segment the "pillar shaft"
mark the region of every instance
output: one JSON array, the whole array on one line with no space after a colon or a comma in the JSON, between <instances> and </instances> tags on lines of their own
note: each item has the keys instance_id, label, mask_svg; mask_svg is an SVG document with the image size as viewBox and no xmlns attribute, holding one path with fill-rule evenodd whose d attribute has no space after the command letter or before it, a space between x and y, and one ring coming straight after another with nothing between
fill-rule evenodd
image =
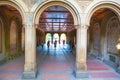
<instances>
[{"instance_id":1,"label":"pillar shaft","mask_svg":"<svg viewBox=\"0 0 120 80\"><path fill-rule=\"evenodd\" d=\"M22 35L21 33L22 37L22 52L24 52L25 48L24 50L25 46L25 29L26 28L22 27Z\"/></svg>"},{"instance_id":2,"label":"pillar shaft","mask_svg":"<svg viewBox=\"0 0 120 80\"><path fill-rule=\"evenodd\" d=\"M87 66L86 62L87 58L86 60L87 54L86 56L87 52L87 28L85 27L79 27L77 30L77 41L76 54L76 77L88 77L87 70Z\"/></svg>"},{"instance_id":3,"label":"pillar shaft","mask_svg":"<svg viewBox=\"0 0 120 80\"><path fill-rule=\"evenodd\" d=\"M24 70L23 77L26 78L31 77L32 78L36 77L36 33L35 26L32 24L26 24L25 27L25 61Z\"/></svg>"}]
</instances>

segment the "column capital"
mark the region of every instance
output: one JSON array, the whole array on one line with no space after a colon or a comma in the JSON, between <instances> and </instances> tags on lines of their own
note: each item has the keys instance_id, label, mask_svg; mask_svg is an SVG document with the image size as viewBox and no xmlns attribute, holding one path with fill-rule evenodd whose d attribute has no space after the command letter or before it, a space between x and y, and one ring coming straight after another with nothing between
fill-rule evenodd
<instances>
[{"instance_id":1,"label":"column capital","mask_svg":"<svg viewBox=\"0 0 120 80\"><path fill-rule=\"evenodd\" d=\"M26 28L31 28L35 27L36 29L38 26L38 24L30 23L27 23L23 24L23 27Z\"/></svg>"},{"instance_id":2,"label":"column capital","mask_svg":"<svg viewBox=\"0 0 120 80\"><path fill-rule=\"evenodd\" d=\"M81 25L81 29L88 29L90 27L87 25Z\"/></svg>"},{"instance_id":3,"label":"column capital","mask_svg":"<svg viewBox=\"0 0 120 80\"><path fill-rule=\"evenodd\" d=\"M80 27L81 29L80 24L76 25L75 24L75 29L80 29Z\"/></svg>"},{"instance_id":4,"label":"column capital","mask_svg":"<svg viewBox=\"0 0 120 80\"><path fill-rule=\"evenodd\" d=\"M90 27L87 25L75 25L75 29L88 29Z\"/></svg>"}]
</instances>

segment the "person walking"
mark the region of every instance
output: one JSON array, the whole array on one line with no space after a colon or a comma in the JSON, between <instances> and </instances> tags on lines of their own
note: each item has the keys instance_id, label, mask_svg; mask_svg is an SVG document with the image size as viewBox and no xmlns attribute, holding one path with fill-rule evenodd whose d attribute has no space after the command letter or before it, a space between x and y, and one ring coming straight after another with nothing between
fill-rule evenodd
<instances>
[{"instance_id":1,"label":"person walking","mask_svg":"<svg viewBox=\"0 0 120 80\"><path fill-rule=\"evenodd\" d=\"M57 40L55 40L54 43L54 47L56 50L57 44Z\"/></svg>"},{"instance_id":2,"label":"person walking","mask_svg":"<svg viewBox=\"0 0 120 80\"><path fill-rule=\"evenodd\" d=\"M47 47L49 50L50 45L50 41L47 41Z\"/></svg>"}]
</instances>

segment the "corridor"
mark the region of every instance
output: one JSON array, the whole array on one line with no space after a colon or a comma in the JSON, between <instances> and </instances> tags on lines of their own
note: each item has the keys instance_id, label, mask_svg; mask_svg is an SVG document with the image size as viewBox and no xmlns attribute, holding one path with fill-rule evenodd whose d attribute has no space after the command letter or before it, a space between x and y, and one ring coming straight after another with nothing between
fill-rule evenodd
<instances>
[{"instance_id":1,"label":"corridor","mask_svg":"<svg viewBox=\"0 0 120 80\"><path fill-rule=\"evenodd\" d=\"M75 63L75 58L70 50L68 45L63 46L58 44L56 49L55 50L53 45L51 45L49 50L46 46L46 44L44 44L43 49L40 45L37 49L37 66L38 71L37 78L35 79L25 79L28 80L118 80L120 79L120 75L116 73L115 72L115 71L108 66L101 62L95 59L88 57L87 63L88 67L89 78L83 79L76 79L74 75ZM24 58L23 56L19 58L6 63L4 65L0 66L0 80L22 80L22 75L24 67Z\"/></svg>"}]
</instances>

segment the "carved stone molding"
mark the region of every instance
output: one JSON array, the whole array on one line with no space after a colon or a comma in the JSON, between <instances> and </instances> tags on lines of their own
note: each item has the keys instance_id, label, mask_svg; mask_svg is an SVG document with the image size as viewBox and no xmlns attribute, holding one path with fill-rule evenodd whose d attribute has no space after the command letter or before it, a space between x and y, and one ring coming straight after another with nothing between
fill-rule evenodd
<instances>
[{"instance_id":1,"label":"carved stone molding","mask_svg":"<svg viewBox=\"0 0 120 80\"><path fill-rule=\"evenodd\" d=\"M87 25L75 25L75 29L88 29L90 27Z\"/></svg>"},{"instance_id":2,"label":"carved stone molding","mask_svg":"<svg viewBox=\"0 0 120 80\"><path fill-rule=\"evenodd\" d=\"M78 1L77 2L83 11L87 8L87 6L94 0L76 0L74 1Z\"/></svg>"},{"instance_id":3,"label":"carved stone molding","mask_svg":"<svg viewBox=\"0 0 120 80\"><path fill-rule=\"evenodd\" d=\"M37 28L38 25L37 24L27 23L22 25L25 27L23 28L33 28L33 27Z\"/></svg>"},{"instance_id":4,"label":"carved stone molding","mask_svg":"<svg viewBox=\"0 0 120 80\"><path fill-rule=\"evenodd\" d=\"M90 27L87 25L83 25L82 24L81 29L88 29Z\"/></svg>"},{"instance_id":5,"label":"carved stone molding","mask_svg":"<svg viewBox=\"0 0 120 80\"><path fill-rule=\"evenodd\" d=\"M30 10L30 8L39 0L23 0Z\"/></svg>"},{"instance_id":6,"label":"carved stone molding","mask_svg":"<svg viewBox=\"0 0 120 80\"><path fill-rule=\"evenodd\" d=\"M80 25L75 25L75 29L80 29L81 28Z\"/></svg>"}]
</instances>

